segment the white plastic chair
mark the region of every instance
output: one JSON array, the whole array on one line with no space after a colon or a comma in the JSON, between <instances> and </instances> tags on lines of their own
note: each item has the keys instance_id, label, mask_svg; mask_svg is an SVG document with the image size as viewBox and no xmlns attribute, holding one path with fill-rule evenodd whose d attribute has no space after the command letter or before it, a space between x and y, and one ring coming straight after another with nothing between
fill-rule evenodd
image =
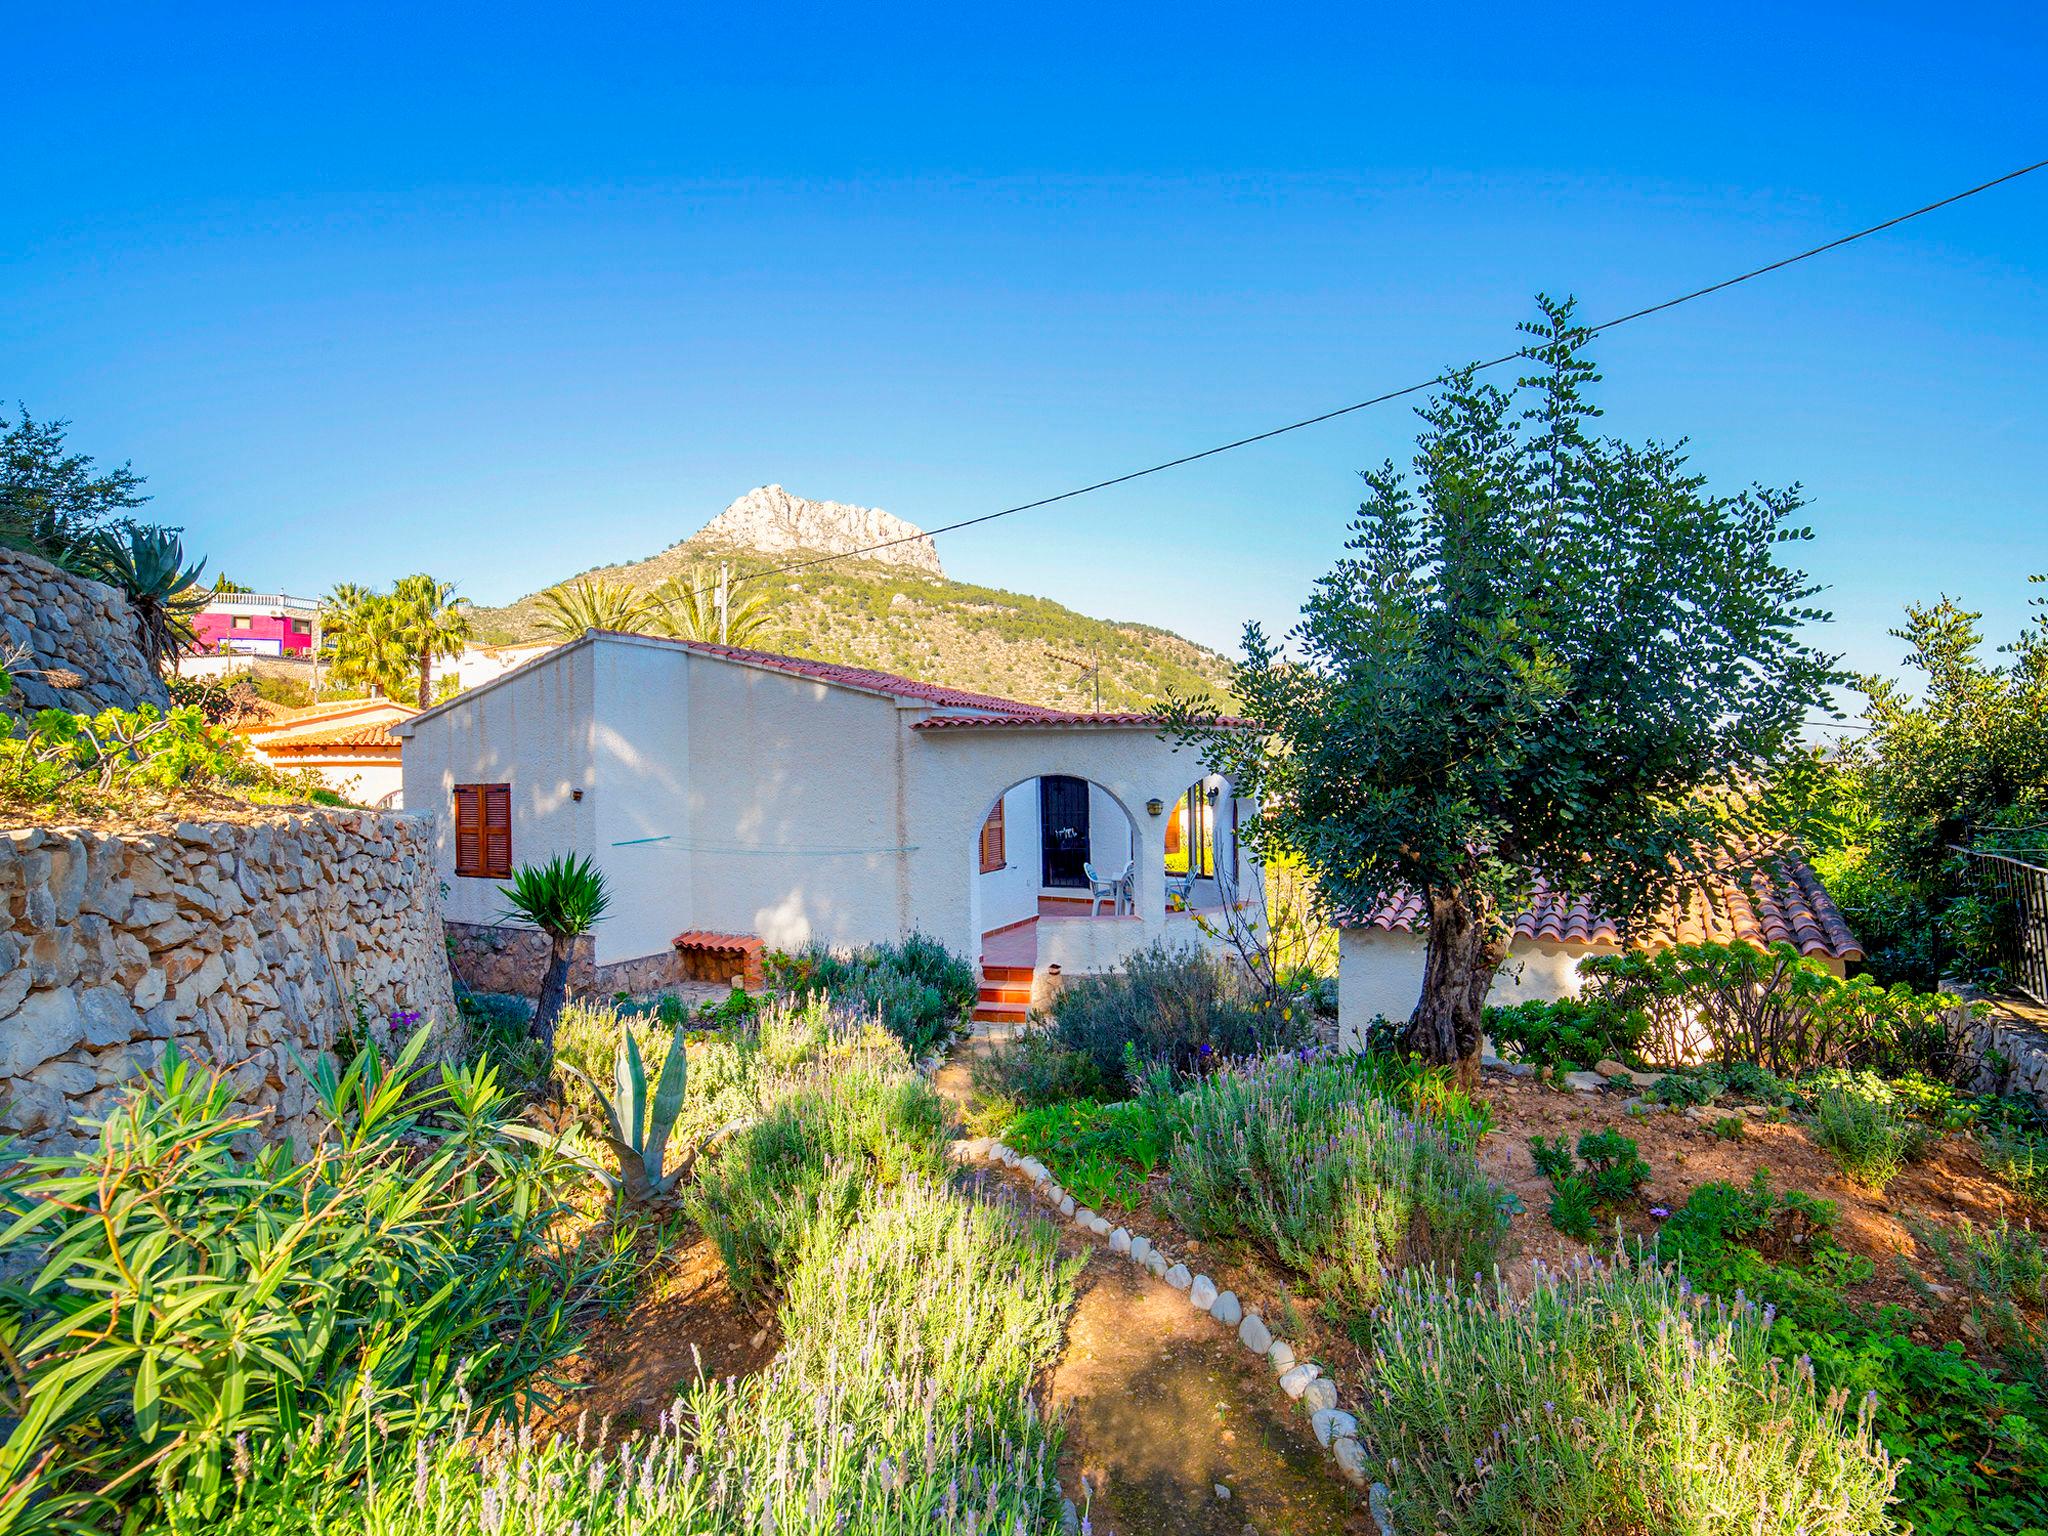
<instances>
[{"instance_id":1,"label":"white plastic chair","mask_svg":"<svg viewBox=\"0 0 2048 1536\"><path fill-rule=\"evenodd\" d=\"M1126 870L1115 877L1104 877L1091 862L1084 862L1084 874L1089 884L1091 896L1091 918L1099 915L1100 900L1109 899L1112 903L1113 915L1121 915L1125 898L1125 885L1131 873L1131 867L1127 865Z\"/></svg>"}]
</instances>

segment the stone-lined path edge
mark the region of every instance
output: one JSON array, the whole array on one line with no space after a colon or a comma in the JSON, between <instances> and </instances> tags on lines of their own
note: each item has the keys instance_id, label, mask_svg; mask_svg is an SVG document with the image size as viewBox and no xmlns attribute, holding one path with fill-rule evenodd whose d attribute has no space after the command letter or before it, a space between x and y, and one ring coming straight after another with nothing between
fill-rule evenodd
<instances>
[{"instance_id":1,"label":"stone-lined path edge","mask_svg":"<svg viewBox=\"0 0 2048 1536\"><path fill-rule=\"evenodd\" d=\"M1103 1244L1111 1254L1145 1270L1183 1295L1191 1307L1234 1333L1243 1348L1268 1360L1278 1390L1309 1412L1312 1430L1346 1479L1367 1492L1369 1511L1382 1536L1394 1536L1386 1485L1369 1480L1356 1416L1340 1407L1335 1383L1315 1361L1298 1360L1290 1342L1276 1337L1258 1311L1246 1311L1233 1291L1220 1291L1208 1276L1194 1273L1144 1236L1136 1236L1074 1200L1040 1160L1020 1154L998 1139L982 1137L951 1142L948 1153L956 1162L990 1161L1016 1169L1030 1181L1040 1199L1068 1221Z\"/></svg>"}]
</instances>

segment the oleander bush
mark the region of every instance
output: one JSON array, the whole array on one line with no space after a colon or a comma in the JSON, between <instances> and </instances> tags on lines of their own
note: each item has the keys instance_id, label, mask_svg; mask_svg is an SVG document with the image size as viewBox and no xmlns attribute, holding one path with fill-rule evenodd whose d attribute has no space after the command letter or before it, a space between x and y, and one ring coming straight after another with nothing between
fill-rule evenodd
<instances>
[{"instance_id":1,"label":"oleander bush","mask_svg":"<svg viewBox=\"0 0 2048 1536\"><path fill-rule=\"evenodd\" d=\"M257 1118L235 1107L233 1083L167 1054L161 1070L133 1080L88 1148L26 1159L0 1182L0 1206L12 1220L0 1239L0 1334L7 1346L7 1437L0 1451L0 1530L39 1531L152 1512L178 1530L206 1530L244 1477L251 1454L294 1440L306 1479L332 1494L365 1469L366 1441L312 1428L359 1420L386 1434L432 1433L462 1413L479 1426L517 1418L550 1393L550 1369L576 1345L580 1314L615 1294L614 1256L561 1248L550 1233L557 1211L540 1163L499 1134L511 1107L490 1070L423 1068L424 1027L387 1063L373 1041L338 1075L323 1063L312 1077L332 1132L306 1152L259 1142Z\"/></svg>"},{"instance_id":2,"label":"oleander bush","mask_svg":"<svg viewBox=\"0 0 2048 1536\"><path fill-rule=\"evenodd\" d=\"M1360 1418L1377 1464L1385 1469L1397 1529L1479 1536L1483 1533L1661 1531L1857 1536L1894 1529L1889 1509L1898 1469L1874 1433L1868 1399L1849 1414L1845 1393L1818 1387L1811 1364L1773 1354L1770 1321L1754 1303L1706 1298L1671 1270L1620 1256L1545 1275L1524 1295L1502 1282L1461 1287L1421 1271L1395 1281L1373 1316L1374 1344Z\"/></svg>"},{"instance_id":3,"label":"oleander bush","mask_svg":"<svg viewBox=\"0 0 2048 1536\"><path fill-rule=\"evenodd\" d=\"M966 1023L979 991L974 967L933 939L917 933L900 942L837 950L817 942L793 953L769 955L765 968L772 988L798 1000L821 995L842 1010L879 1015L880 1022L900 1039L912 1055L920 1058L945 1045Z\"/></svg>"},{"instance_id":4,"label":"oleander bush","mask_svg":"<svg viewBox=\"0 0 2048 1536\"><path fill-rule=\"evenodd\" d=\"M1471 1149L1436 1126L1410 1115L1373 1091L1375 1066L1369 1059L1287 1056L1224 1065L1180 1095L1161 1207L1194 1236L1206 1239L1248 1238L1321 1290L1340 1312L1353 1312L1378 1300L1390 1274L1414 1263L1437 1262L1468 1275L1492 1262L1507 1223L1502 1191L1481 1173Z\"/></svg>"}]
</instances>

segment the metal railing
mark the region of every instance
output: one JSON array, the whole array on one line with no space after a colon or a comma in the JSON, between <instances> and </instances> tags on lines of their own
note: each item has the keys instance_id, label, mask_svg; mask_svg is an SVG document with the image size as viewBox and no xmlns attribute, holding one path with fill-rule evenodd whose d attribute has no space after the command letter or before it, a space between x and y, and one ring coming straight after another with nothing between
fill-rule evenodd
<instances>
[{"instance_id":1,"label":"metal railing","mask_svg":"<svg viewBox=\"0 0 2048 1536\"><path fill-rule=\"evenodd\" d=\"M2048 867L2017 852L1978 848L1955 849L1975 861L1981 891L1992 911L1994 934L1999 961L2009 984L2044 1006L2048 1006Z\"/></svg>"}]
</instances>

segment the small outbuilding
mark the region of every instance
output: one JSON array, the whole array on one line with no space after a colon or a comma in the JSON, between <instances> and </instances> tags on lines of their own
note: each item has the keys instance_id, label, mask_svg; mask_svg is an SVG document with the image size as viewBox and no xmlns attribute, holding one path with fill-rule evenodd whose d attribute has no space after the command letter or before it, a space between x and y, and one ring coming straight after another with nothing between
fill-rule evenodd
<instances>
[{"instance_id":1,"label":"small outbuilding","mask_svg":"<svg viewBox=\"0 0 2048 1536\"><path fill-rule=\"evenodd\" d=\"M1797 852L1736 853L1719 872L1692 881L1636 933L1624 936L1616 924L1584 901L1553 890L1539 879L1527 909L1516 916L1511 951L1487 998L1489 1006L1577 996L1581 987L1580 967L1588 957L1686 943L1749 943L1761 948L1784 941L1840 974L1864 953L1815 871ZM1419 893L1401 892L1368 913L1352 915L1341 927L1339 949L1339 1041L1349 1048L1361 1047L1375 1019L1405 1020L1412 1014L1420 993L1425 958L1424 903Z\"/></svg>"}]
</instances>

